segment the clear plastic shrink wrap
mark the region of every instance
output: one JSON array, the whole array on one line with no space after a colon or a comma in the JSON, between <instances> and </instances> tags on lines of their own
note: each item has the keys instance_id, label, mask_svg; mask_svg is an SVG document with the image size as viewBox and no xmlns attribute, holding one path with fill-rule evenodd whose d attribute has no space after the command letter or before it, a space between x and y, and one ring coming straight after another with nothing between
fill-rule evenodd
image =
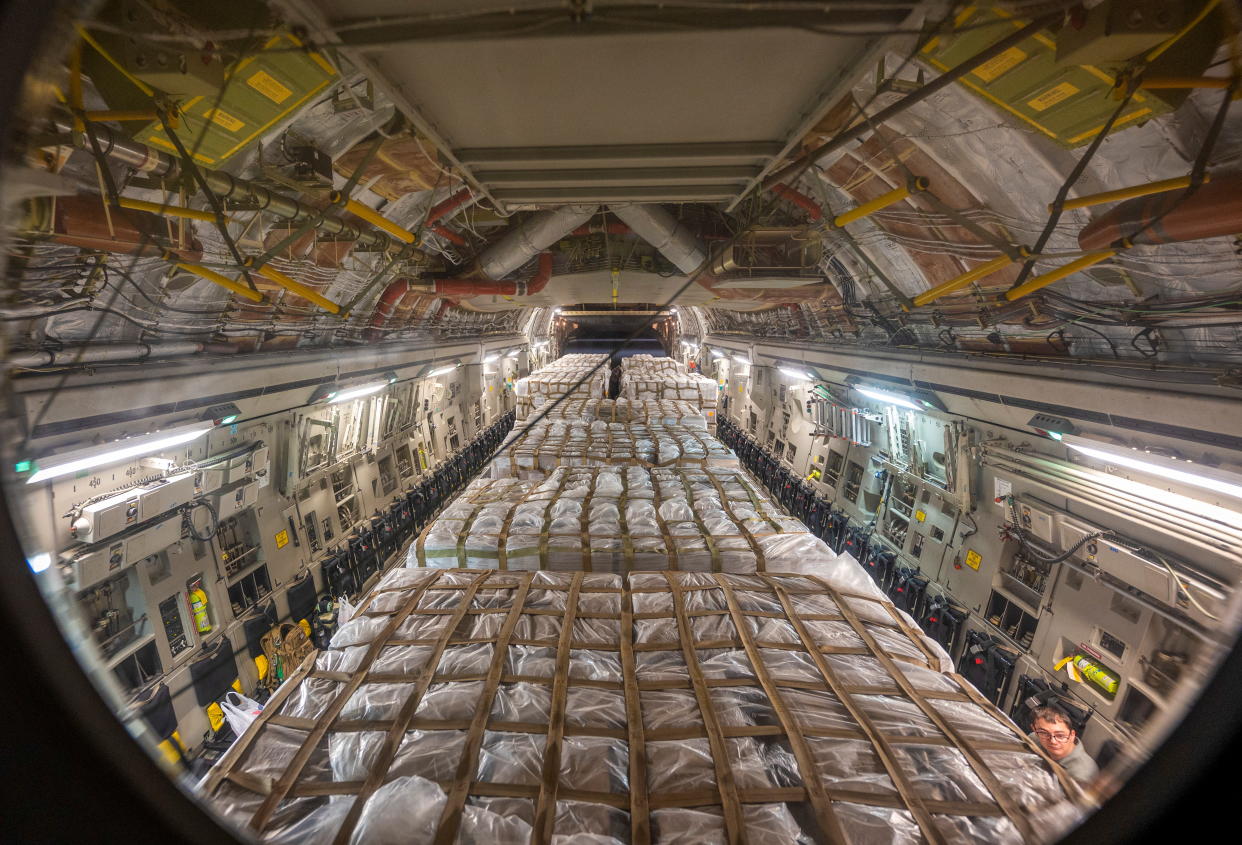
<instances>
[{"instance_id":1,"label":"clear plastic shrink wrap","mask_svg":"<svg viewBox=\"0 0 1242 845\"><path fill-rule=\"evenodd\" d=\"M407 553L408 566L613 571L678 569L741 572L829 572L840 558L800 521L786 515L742 470L722 467L649 469L634 467L557 467L544 480L524 481L512 478L476 479L423 532ZM848 555L842 571L856 571L861 582L871 583Z\"/></svg>"},{"instance_id":2,"label":"clear plastic shrink wrap","mask_svg":"<svg viewBox=\"0 0 1242 845\"><path fill-rule=\"evenodd\" d=\"M607 393L610 369L606 363L607 355L569 355L561 358L517 381L513 389L518 398L517 419L524 419L530 412L535 411L556 397L603 398Z\"/></svg>"},{"instance_id":3,"label":"clear plastic shrink wrap","mask_svg":"<svg viewBox=\"0 0 1242 845\"><path fill-rule=\"evenodd\" d=\"M562 420L644 424L681 425L703 429L715 424L715 411L703 409L698 403L684 400L660 399L631 400L623 397L614 399L571 396L555 403L541 399L537 408L530 397L518 397L516 417L519 421L536 419L540 422Z\"/></svg>"},{"instance_id":4,"label":"clear plastic shrink wrap","mask_svg":"<svg viewBox=\"0 0 1242 845\"><path fill-rule=\"evenodd\" d=\"M959 677L941 670L941 655L880 595L811 576L670 572L629 574L397 569L386 575L324 651L311 656L275 694L261 716L204 780L201 789L225 816L276 843L627 843L716 843L735 838L767 845L829 841L860 843L1039 841L1047 837L1039 819L1079 814L1080 791L1018 729Z\"/></svg>"},{"instance_id":5,"label":"clear plastic shrink wrap","mask_svg":"<svg viewBox=\"0 0 1242 845\"><path fill-rule=\"evenodd\" d=\"M653 465L679 467L719 466L736 468L740 465L735 455L702 427L687 425L641 424L557 419L543 421L517 429L506 438L506 445L493 459L490 473L494 478L515 477L526 479L541 479L558 466L638 466Z\"/></svg>"}]
</instances>

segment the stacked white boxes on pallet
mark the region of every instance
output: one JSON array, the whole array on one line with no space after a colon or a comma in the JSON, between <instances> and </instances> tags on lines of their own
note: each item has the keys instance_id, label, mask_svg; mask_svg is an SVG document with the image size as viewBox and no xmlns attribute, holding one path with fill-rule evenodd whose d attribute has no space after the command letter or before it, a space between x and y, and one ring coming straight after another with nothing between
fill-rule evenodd
<instances>
[{"instance_id":1,"label":"stacked white boxes on pallet","mask_svg":"<svg viewBox=\"0 0 1242 845\"><path fill-rule=\"evenodd\" d=\"M590 398L606 397L610 372L607 362L608 355L573 355L559 359L516 382L514 389L517 399L516 418L522 421L545 405L561 397Z\"/></svg>"},{"instance_id":2,"label":"stacked white boxes on pallet","mask_svg":"<svg viewBox=\"0 0 1242 845\"><path fill-rule=\"evenodd\" d=\"M719 386L714 380L697 373L689 372L685 365L670 358L656 358L646 355L636 355L622 360L621 394L632 400L653 400L668 399L690 401L698 404L710 425L714 425Z\"/></svg>"},{"instance_id":3,"label":"stacked white boxes on pallet","mask_svg":"<svg viewBox=\"0 0 1242 845\"><path fill-rule=\"evenodd\" d=\"M738 460L724 444L706 431L705 425L673 425L556 419L540 421L515 430L490 465L492 478L513 477L528 479L540 479L558 466L585 466L738 467Z\"/></svg>"}]
</instances>

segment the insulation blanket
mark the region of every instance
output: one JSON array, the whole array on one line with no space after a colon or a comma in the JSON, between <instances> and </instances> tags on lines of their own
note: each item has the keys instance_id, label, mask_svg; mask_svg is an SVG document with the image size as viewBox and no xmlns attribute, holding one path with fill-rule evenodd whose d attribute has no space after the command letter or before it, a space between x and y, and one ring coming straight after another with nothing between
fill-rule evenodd
<instances>
[{"instance_id":1,"label":"insulation blanket","mask_svg":"<svg viewBox=\"0 0 1242 845\"><path fill-rule=\"evenodd\" d=\"M788 516L740 469L707 466L701 469L668 468L558 467L540 482L509 478L477 479L428 526L408 551L407 566L608 571L653 570L816 572L834 565L839 556L795 518Z\"/></svg>"},{"instance_id":2,"label":"insulation blanket","mask_svg":"<svg viewBox=\"0 0 1242 845\"><path fill-rule=\"evenodd\" d=\"M1051 835L1035 818L1077 816L1081 793L1023 732L944 665L925 639L884 599L815 577L673 572L631 574L399 569L389 572L324 650L313 655L277 690L260 717L199 786L220 813L270 843L627 843L794 843L1037 842Z\"/></svg>"},{"instance_id":3,"label":"insulation blanket","mask_svg":"<svg viewBox=\"0 0 1242 845\"><path fill-rule=\"evenodd\" d=\"M491 474L493 478L508 477L540 479L557 466L614 466L739 467L737 457L702 426L624 423L557 419L541 421L532 425L515 429L491 463Z\"/></svg>"}]
</instances>

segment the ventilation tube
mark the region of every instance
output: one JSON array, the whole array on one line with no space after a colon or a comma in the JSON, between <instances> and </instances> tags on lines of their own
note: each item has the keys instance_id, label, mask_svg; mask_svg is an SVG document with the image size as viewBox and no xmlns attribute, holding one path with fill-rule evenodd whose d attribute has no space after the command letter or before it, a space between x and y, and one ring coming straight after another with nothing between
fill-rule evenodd
<instances>
[{"instance_id":1,"label":"ventilation tube","mask_svg":"<svg viewBox=\"0 0 1242 845\"><path fill-rule=\"evenodd\" d=\"M478 264L482 275L491 280L501 280L525 264L532 258L580 226L589 222L598 210L598 205L574 205L537 213L527 218L481 255Z\"/></svg>"},{"instance_id":2,"label":"ventilation tube","mask_svg":"<svg viewBox=\"0 0 1242 845\"><path fill-rule=\"evenodd\" d=\"M659 205L648 204L608 208L637 235L657 249L661 254L682 272L688 275L694 273L706 259L706 252L696 236ZM707 271L698 274L696 282L720 299L728 300L782 303L813 301L837 298L836 291L829 286L826 291L822 286L808 289L714 288L718 280Z\"/></svg>"},{"instance_id":3,"label":"ventilation tube","mask_svg":"<svg viewBox=\"0 0 1242 845\"><path fill-rule=\"evenodd\" d=\"M657 249L660 253L683 273L690 274L697 270L706 259L706 254L696 236L659 205L648 204L617 207L609 209L638 236Z\"/></svg>"},{"instance_id":4,"label":"ventilation tube","mask_svg":"<svg viewBox=\"0 0 1242 845\"><path fill-rule=\"evenodd\" d=\"M1188 196L1185 190L1158 194L1121 203L1102 216L1090 222L1078 235L1080 248L1087 250L1105 249L1127 238L1137 244L1162 244L1231 235L1242 231L1242 174L1213 179Z\"/></svg>"}]
</instances>

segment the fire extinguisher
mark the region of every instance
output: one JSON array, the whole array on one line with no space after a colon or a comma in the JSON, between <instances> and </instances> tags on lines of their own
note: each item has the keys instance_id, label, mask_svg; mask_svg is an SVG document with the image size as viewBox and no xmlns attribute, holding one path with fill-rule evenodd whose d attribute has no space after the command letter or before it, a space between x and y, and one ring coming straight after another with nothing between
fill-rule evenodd
<instances>
[{"instance_id":1,"label":"fire extinguisher","mask_svg":"<svg viewBox=\"0 0 1242 845\"><path fill-rule=\"evenodd\" d=\"M213 629L208 612L208 597L200 581L196 581L189 593L190 606L194 617L196 628L199 634L207 634Z\"/></svg>"}]
</instances>

